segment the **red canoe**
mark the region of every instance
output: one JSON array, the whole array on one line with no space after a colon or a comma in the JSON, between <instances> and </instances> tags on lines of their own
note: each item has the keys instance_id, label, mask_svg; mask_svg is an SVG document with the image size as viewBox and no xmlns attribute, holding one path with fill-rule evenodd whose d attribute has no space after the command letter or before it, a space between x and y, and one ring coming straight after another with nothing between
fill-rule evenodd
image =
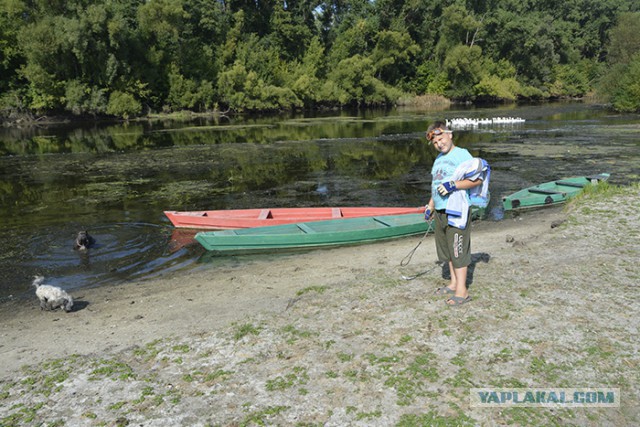
<instances>
[{"instance_id":1,"label":"red canoe","mask_svg":"<svg viewBox=\"0 0 640 427\"><path fill-rule=\"evenodd\" d=\"M196 211L164 211L165 214L176 228L219 229L228 229L247 228L303 222L348 218L391 215L414 214L423 212L425 207L342 207L338 208L324 207L315 207L311 208L284 208L262 209L226 210Z\"/></svg>"}]
</instances>

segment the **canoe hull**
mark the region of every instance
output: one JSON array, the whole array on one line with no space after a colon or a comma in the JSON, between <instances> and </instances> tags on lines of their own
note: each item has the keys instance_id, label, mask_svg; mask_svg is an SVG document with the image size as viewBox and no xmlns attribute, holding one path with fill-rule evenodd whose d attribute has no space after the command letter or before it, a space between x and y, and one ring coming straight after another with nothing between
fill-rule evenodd
<instances>
[{"instance_id":1,"label":"canoe hull","mask_svg":"<svg viewBox=\"0 0 640 427\"><path fill-rule=\"evenodd\" d=\"M270 250L295 249L304 249L359 244L419 234L433 231L429 223L425 221L423 214L404 214L402 215L393 215L344 219L340 221L321 221L244 229L200 232L196 234L195 239L207 250L221 253L254 252Z\"/></svg>"},{"instance_id":2,"label":"canoe hull","mask_svg":"<svg viewBox=\"0 0 640 427\"><path fill-rule=\"evenodd\" d=\"M303 222L378 216L410 214L423 213L424 207L341 207L337 208L327 207L314 208L284 208L262 209L226 210L192 211L165 211L164 213L176 228L213 229L217 230L260 227L265 226L280 225Z\"/></svg>"},{"instance_id":3,"label":"canoe hull","mask_svg":"<svg viewBox=\"0 0 640 427\"><path fill-rule=\"evenodd\" d=\"M606 181L611 175L604 173L599 175L589 176L573 177L549 182L526 188L503 198L503 207L505 211L512 210L554 205L565 202L583 191L586 186L602 181Z\"/></svg>"}]
</instances>

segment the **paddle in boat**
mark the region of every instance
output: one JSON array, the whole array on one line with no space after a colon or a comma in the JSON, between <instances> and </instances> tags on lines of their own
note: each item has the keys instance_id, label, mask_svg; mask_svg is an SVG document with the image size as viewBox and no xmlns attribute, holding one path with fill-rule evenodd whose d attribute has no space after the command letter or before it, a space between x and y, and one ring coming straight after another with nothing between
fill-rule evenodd
<instances>
[{"instance_id":1,"label":"paddle in boat","mask_svg":"<svg viewBox=\"0 0 640 427\"><path fill-rule=\"evenodd\" d=\"M552 205L565 202L572 197L576 196L588 186L608 179L610 174L606 173L602 173L597 175L573 177L549 182L526 188L503 198L503 206L505 211L516 209L545 206Z\"/></svg>"},{"instance_id":2,"label":"paddle in boat","mask_svg":"<svg viewBox=\"0 0 640 427\"><path fill-rule=\"evenodd\" d=\"M360 217L374 217L392 215L415 214L424 212L424 207L312 207L308 208L283 208L261 209L221 210L195 211L165 211L164 213L176 228L216 229L220 230L227 229L250 228L264 226L288 224L302 222L355 218Z\"/></svg>"}]
</instances>

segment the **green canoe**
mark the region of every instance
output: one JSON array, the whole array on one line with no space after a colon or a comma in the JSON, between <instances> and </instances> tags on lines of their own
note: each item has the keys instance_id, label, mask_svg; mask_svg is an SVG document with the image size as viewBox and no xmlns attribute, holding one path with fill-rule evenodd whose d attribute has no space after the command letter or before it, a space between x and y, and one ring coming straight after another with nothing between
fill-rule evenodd
<instances>
[{"instance_id":1,"label":"green canoe","mask_svg":"<svg viewBox=\"0 0 640 427\"><path fill-rule=\"evenodd\" d=\"M516 209L545 206L552 205L565 202L580 193L587 186L601 181L605 181L611 176L607 173L603 173L598 175L574 177L544 183L524 189L503 198L503 206L505 211Z\"/></svg>"},{"instance_id":2,"label":"green canoe","mask_svg":"<svg viewBox=\"0 0 640 427\"><path fill-rule=\"evenodd\" d=\"M412 235L433 231L425 220L422 214L395 215L371 217L349 218L337 221L329 220L230 230L200 232L196 234L195 238L205 249L222 253L252 252L282 249L302 249L363 243Z\"/></svg>"}]
</instances>

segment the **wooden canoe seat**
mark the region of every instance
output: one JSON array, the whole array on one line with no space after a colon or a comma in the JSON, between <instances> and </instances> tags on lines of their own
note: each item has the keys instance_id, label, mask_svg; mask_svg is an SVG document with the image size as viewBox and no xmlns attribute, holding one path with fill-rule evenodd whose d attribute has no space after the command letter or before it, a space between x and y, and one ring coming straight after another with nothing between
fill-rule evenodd
<instances>
[{"instance_id":1,"label":"wooden canoe seat","mask_svg":"<svg viewBox=\"0 0 640 427\"><path fill-rule=\"evenodd\" d=\"M263 220L267 219L272 218L271 211L270 209L262 209L258 217L258 219Z\"/></svg>"},{"instance_id":2,"label":"wooden canoe seat","mask_svg":"<svg viewBox=\"0 0 640 427\"><path fill-rule=\"evenodd\" d=\"M385 226L390 227L393 225L388 222L389 221L384 221L382 218L378 217L374 217L373 220Z\"/></svg>"},{"instance_id":3,"label":"wooden canoe seat","mask_svg":"<svg viewBox=\"0 0 640 427\"><path fill-rule=\"evenodd\" d=\"M527 190L531 193L549 195L566 195L566 193L565 192L550 190L538 189L532 188Z\"/></svg>"},{"instance_id":4,"label":"wooden canoe seat","mask_svg":"<svg viewBox=\"0 0 640 427\"><path fill-rule=\"evenodd\" d=\"M565 186L580 188L583 188L588 184L584 183L579 183L567 181L556 181L555 184Z\"/></svg>"},{"instance_id":5,"label":"wooden canoe seat","mask_svg":"<svg viewBox=\"0 0 640 427\"><path fill-rule=\"evenodd\" d=\"M297 227L305 233L308 234L312 234L316 233L316 231L309 227L307 224L303 223L296 223Z\"/></svg>"},{"instance_id":6,"label":"wooden canoe seat","mask_svg":"<svg viewBox=\"0 0 640 427\"><path fill-rule=\"evenodd\" d=\"M332 218L341 218L343 217L342 212L340 208L332 208Z\"/></svg>"}]
</instances>

